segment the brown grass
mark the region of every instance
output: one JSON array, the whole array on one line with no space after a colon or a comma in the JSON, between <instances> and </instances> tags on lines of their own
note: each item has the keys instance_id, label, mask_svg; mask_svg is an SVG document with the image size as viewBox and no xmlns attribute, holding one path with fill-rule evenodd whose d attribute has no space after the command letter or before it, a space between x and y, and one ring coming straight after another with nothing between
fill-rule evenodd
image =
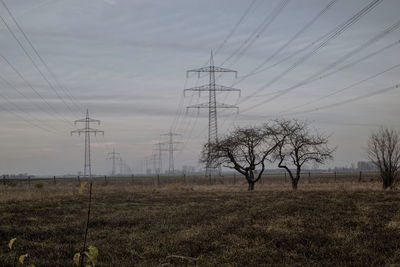
<instances>
[{"instance_id":1,"label":"brown grass","mask_svg":"<svg viewBox=\"0 0 400 267\"><path fill-rule=\"evenodd\" d=\"M128 182L110 182L94 181L97 193L112 193L123 192L127 193L142 192L247 192L247 185L244 181L234 184L184 184L183 182L163 184L159 186L152 184L132 184ZM52 197L69 196L73 196L78 194L78 183L61 183L54 185L52 182L44 183L44 188L36 188L35 186L26 184L18 184L11 186L0 186L0 202L12 200L28 200L43 199ZM299 184L299 191L334 191L338 190L343 191L366 190L380 190L382 187L380 182L340 182L334 183L314 182L312 183L304 182ZM288 183L257 183L254 191L262 192L267 191L291 191L291 185Z\"/></svg>"},{"instance_id":2,"label":"brown grass","mask_svg":"<svg viewBox=\"0 0 400 267\"><path fill-rule=\"evenodd\" d=\"M177 183L160 186L148 185L136 185L118 182L105 184L99 181L94 184L93 215L89 232L89 244L100 248L99 266L193 266L197 264L201 266L259 266L264 265L292 266L296 265L313 266L377 266L394 265L400 263L400 197L397 191L382 191L379 183L301 183L298 192L290 191L290 184L258 184L255 192L249 193L245 184L227 185L193 185ZM0 266L11 266L13 254L6 246L8 240L17 237L15 245L19 252L31 254L31 262L39 266L71 266L73 254L81 248L87 202L87 195L78 195L77 184L68 183L53 185L49 183L40 189L26 185L18 186L0 187Z\"/></svg>"}]
</instances>

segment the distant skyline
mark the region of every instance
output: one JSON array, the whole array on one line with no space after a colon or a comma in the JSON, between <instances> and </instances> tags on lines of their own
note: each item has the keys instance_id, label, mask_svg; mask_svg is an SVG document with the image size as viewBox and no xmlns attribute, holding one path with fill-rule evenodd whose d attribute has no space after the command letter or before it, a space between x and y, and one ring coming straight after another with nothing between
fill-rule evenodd
<instances>
[{"instance_id":1,"label":"distant skyline","mask_svg":"<svg viewBox=\"0 0 400 267\"><path fill-rule=\"evenodd\" d=\"M4 22L0 20L0 72L0 120L2 125L0 133L0 173L28 173L40 175L57 175L82 171L84 150L83 136L70 136L70 131L74 130L73 121L84 117L84 112L88 107L90 116L102 122L98 129L104 130L105 136L92 137L93 174L108 174L111 170L111 162L105 158L114 148L134 171L138 172L145 158L156 152L153 144L160 141L160 135L171 130L182 134L183 145L175 158L176 170L185 165L199 166L198 160L202 144L207 141L207 110L185 110L186 106L207 101L207 95L188 94L183 98L183 89L207 83L207 77L186 76L186 70L203 67L213 49L215 65L237 70L239 78L228 75L220 77L217 83L242 89L240 99L237 93L218 94L218 101L239 106L240 112L226 110L219 113L219 134L223 135L235 126L260 124L279 116L306 120L321 131L331 135L331 144L338 147L334 160L324 167L347 166L366 159L365 147L370 132L381 125L399 128L400 88L382 90L400 83L400 35L399 0L378 0L368 13L336 35L334 31L374 0L245 0L196 1L190 0L151 1L139 0L37 0L3 0L17 21L63 88L59 86L26 41L0 1L0 14L53 87L46 82L10 33ZM271 68L251 76L252 71L264 61L269 61L259 69ZM168 154L164 153L163 168L168 168ZM15 73L6 60L21 74ZM318 48L326 40L326 44Z\"/></svg>"}]
</instances>

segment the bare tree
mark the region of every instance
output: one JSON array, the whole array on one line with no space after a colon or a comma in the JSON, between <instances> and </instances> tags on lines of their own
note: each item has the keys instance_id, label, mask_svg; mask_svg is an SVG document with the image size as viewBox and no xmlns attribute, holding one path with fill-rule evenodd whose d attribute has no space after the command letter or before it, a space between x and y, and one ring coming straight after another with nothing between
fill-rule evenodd
<instances>
[{"instance_id":1,"label":"bare tree","mask_svg":"<svg viewBox=\"0 0 400 267\"><path fill-rule=\"evenodd\" d=\"M308 123L295 120L288 120L283 119L275 121L274 134L275 142L279 145L274 157L279 160L278 167L286 170L290 177L292 185L292 189L295 190L298 188L298 183L301 177L301 170L305 163L309 163L322 164L333 158L333 153L336 148L330 148L328 144L329 138L310 128Z\"/></svg>"},{"instance_id":2,"label":"bare tree","mask_svg":"<svg viewBox=\"0 0 400 267\"><path fill-rule=\"evenodd\" d=\"M255 183L259 181L265 169L265 162L277 147L273 138L273 134L270 130L266 130L259 127L247 127L243 128L237 128L225 137L218 141L218 143L206 143L203 148L201 161L207 163L211 163L215 166L222 166L236 170L245 177L248 183L248 190L253 192Z\"/></svg>"},{"instance_id":3,"label":"bare tree","mask_svg":"<svg viewBox=\"0 0 400 267\"><path fill-rule=\"evenodd\" d=\"M399 174L400 152L400 134L396 130L382 127L377 131L372 133L369 138L367 151L370 159L379 169L383 187L383 189L392 188Z\"/></svg>"}]
</instances>

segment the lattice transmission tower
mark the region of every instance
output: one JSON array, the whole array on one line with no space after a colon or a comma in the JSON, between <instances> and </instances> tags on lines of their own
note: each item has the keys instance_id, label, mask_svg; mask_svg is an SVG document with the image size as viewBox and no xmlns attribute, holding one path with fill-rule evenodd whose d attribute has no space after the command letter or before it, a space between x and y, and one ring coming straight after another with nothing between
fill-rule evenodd
<instances>
[{"instance_id":1,"label":"lattice transmission tower","mask_svg":"<svg viewBox=\"0 0 400 267\"><path fill-rule=\"evenodd\" d=\"M86 115L85 119L77 120L73 123L76 125L79 123L83 123L85 124L85 128L75 130L71 131L71 136L75 133L77 133L80 137L81 133L85 133L85 145L84 166L84 177L88 177L91 178L91 160L90 139L90 135L92 134L97 135L97 133L100 133L104 135L104 131L94 129L90 127L90 123L96 123L100 126L100 120L96 120L89 117L89 113L87 109L86 111Z\"/></svg>"},{"instance_id":2,"label":"lattice transmission tower","mask_svg":"<svg viewBox=\"0 0 400 267\"><path fill-rule=\"evenodd\" d=\"M175 136L179 136L182 134L174 133L171 131L167 133L165 134L161 134L161 136L166 136L168 137L167 141L163 142L160 142L160 146L164 145L168 145L167 146L166 148L159 147L159 152L163 151L167 151L169 155L169 168L168 170L169 174L173 174L175 172L174 165L174 152L180 150L175 146L177 145L183 143L179 141L175 141L174 138ZM160 153L159 156L161 155Z\"/></svg>"},{"instance_id":3,"label":"lattice transmission tower","mask_svg":"<svg viewBox=\"0 0 400 267\"><path fill-rule=\"evenodd\" d=\"M156 169L157 174L161 174L162 172L162 158L163 146L162 148L163 143L160 142L158 143L153 144L156 146L157 156L157 171Z\"/></svg>"},{"instance_id":4,"label":"lattice transmission tower","mask_svg":"<svg viewBox=\"0 0 400 267\"><path fill-rule=\"evenodd\" d=\"M197 69L187 70L187 78L190 73L198 73L199 78L201 73L208 73L209 79L209 83L205 85L195 87L187 89L184 89L184 95L186 91L195 91L199 92L199 96L203 92L208 92L209 101L207 103L203 103L195 105L187 106L187 110L190 109L195 108L199 109L204 108L208 109L209 120L208 121L208 143L218 143L218 121L217 110L224 108L233 108L239 110L239 108L235 105L230 105L222 103L217 102L217 92L226 92L237 91L240 95L241 90L216 84L215 73L234 73L237 79L237 71L225 68L214 66L213 54L211 50L210 62L209 66ZM206 165L206 170L209 174L214 168L211 166L210 155L208 152L208 159Z\"/></svg>"},{"instance_id":5,"label":"lattice transmission tower","mask_svg":"<svg viewBox=\"0 0 400 267\"><path fill-rule=\"evenodd\" d=\"M120 159L121 157L120 158L120 153L115 152L115 149L113 149L113 152L109 152L108 155L109 157L106 159L112 160L112 170L111 175L114 176L115 176L116 172L116 161Z\"/></svg>"}]
</instances>

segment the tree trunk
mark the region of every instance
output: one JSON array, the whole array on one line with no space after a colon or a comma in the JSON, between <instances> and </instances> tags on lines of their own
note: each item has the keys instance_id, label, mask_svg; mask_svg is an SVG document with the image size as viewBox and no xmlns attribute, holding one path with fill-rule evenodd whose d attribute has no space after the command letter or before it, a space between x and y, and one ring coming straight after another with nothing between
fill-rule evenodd
<instances>
[{"instance_id":1,"label":"tree trunk","mask_svg":"<svg viewBox=\"0 0 400 267\"><path fill-rule=\"evenodd\" d=\"M383 190L386 190L389 186L386 179L384 179L383 182Z\"/></svg>"},{"instance_id":2,"label":"tree trunk","mask_svg":"<svg viewBox=\"0 0 400 267\"><path fill-rule=\"evenodd\" d=\"M382 177L383 185L383 189L385 190L392 187L392 180L391 182L392 178L391 180L390 174L384 174Z\"/></svg>"},{"instance_id":3,"label":"tree trunk","mask_svg":"<svg viewBox=\"0 0 400 267\"><path fill-rule=\"evenodd\" d=\"M300 179L301 173L301 167L299 166L297 166L296 171L296 176L293 180L292 178L292 188L293 190L297 190L298 186L298 183Z\"/></svg>"},{"instance_id":4,"label":"tree trunk","mask_svg":"<svg viewBox=\"0 0 400 267\"><path fill-rule=\"evenodd\" d=\"M298 186L298 179L293 179L291 180L292 184L292 188L293 190L297 190Z\"/></svg>"},{"instance_id":5,"label":"tree trunk","mask_svg":"<svg viewBox=\"0 0 400 267\"><path fill-rule=\"evenodd\" d=\"M255 182L253 181L248 181L248 191L253 191L254 189Z\"/></svg>"}]
</instances>

